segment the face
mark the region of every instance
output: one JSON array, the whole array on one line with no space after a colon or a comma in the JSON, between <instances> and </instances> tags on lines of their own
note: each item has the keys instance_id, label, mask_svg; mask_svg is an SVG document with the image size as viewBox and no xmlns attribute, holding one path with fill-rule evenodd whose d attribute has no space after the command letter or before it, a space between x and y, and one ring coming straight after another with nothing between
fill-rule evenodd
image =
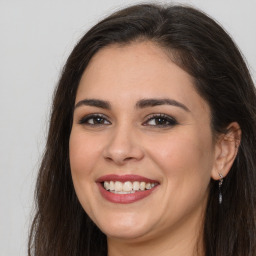
<instances>
[{"instance_id":1,"label":"face","mask_svg":"<svg viewBox=\"0 0 256 256\"><path fill-rule=\"evenodd\" d=\"M73 124L70 139L70 162L73 181L76 193L83 208L100 229L110 238L127 239L149 239L185 230L198 228L204 211L208 193L208 188L215 161L215 148L210 123L210 110L208 105L199 95L194 88L192 79L190 75L174 64L162 49L150 42L138 42L123 46L115 45L109 46L99 51L90 62L83 75L79 85L76 97Z\"/></svg>"}]
</instances>

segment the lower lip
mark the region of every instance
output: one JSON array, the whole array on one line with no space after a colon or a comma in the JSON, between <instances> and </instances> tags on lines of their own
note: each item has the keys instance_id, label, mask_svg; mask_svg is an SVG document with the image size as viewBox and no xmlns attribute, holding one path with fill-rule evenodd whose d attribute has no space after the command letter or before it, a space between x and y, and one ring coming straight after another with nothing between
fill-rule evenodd
<instances>
[{"instance_id":1,"label":"lower lip","mask_svg":"<svg viewBox=\"0 0 256 256\"><path fill-rule=\"evenodd\" d=\"M156 186L151 189L137 192L128 194L116 194L108 191L104 189L101 183L97 183L98 186L101 194L105 199L113 203L123 204L127 204L135 202L143 199L149 196L157 187L158 186Z\"/></svg>"}]
</instances>

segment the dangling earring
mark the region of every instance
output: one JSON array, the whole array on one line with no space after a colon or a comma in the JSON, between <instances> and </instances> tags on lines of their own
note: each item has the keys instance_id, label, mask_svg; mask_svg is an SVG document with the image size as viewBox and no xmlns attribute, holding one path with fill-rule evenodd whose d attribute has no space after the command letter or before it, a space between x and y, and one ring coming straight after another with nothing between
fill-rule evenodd
<instances>
[{"instance_id":1,"label":"dangling earring","mask_svg":"<svg viewBox=\"0 0 256 256\"><path fill-rule=\"evenodd\" d=\"M222 197L221 188L221 187L223 183L223 176L220 172L219 174L220 178L219 183L219 204L221 204L223 199Z\"/></svg>"}]
</instances>

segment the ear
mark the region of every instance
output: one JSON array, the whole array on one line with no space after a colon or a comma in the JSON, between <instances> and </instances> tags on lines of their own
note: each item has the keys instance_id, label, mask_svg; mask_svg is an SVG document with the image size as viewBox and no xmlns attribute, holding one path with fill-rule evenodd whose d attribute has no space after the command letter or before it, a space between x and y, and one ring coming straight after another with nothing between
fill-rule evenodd
<instances>
[{"instance_id":1,"label":"ear","mask_svg":"<svg viewBox=\"0 0 256 256\"><path fill-rule=\"evenodd\" d=\"M212 171L211 176L214 180L219 180L220 178L220 174L222 174L224 178L228 173L231 168L234 161L236 157L241 140L241 130L239 124L236 122L232 122L227 128L227 132L219 135L215 146L215 160L214 167Z\"/></svg>"}]
</instances>

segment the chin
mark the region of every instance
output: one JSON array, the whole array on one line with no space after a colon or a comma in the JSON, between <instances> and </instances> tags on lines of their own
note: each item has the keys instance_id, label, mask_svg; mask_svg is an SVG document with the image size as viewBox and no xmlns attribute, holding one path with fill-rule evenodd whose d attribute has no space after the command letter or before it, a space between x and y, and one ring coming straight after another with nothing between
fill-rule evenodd
<instances>
[{"instance_id":1,"label":"chin","mask_svg":"<svg viewBox=\"0 0 256 256\"><path fill-rule=\"evenodd\" d=\"M120 240L132 240L137 239L141 237L144 237L147 233L148 232L144 229L139 229L134 227L130 227L127 230L118 228L108 229L104 231L105 230L102 230L105 235L109 238L112 238Z\"/></svg>"},{"instance_id":2,"label":"chin","mask_svg":"<svg viewBox=\"0 0 256 256\"><path fill-rule=\"evenodd\" d=\"M139 237L143 236L149 232L150 228L150 226L148 222L144 222L146 221L141 218L134 219L134 216L129 216L117 217L117 216L113 218L107 218L107 216L103 222L96 222L97 225L106 236L109 237L119 239L135 239Z\"/></svg>"}]
</instances>

